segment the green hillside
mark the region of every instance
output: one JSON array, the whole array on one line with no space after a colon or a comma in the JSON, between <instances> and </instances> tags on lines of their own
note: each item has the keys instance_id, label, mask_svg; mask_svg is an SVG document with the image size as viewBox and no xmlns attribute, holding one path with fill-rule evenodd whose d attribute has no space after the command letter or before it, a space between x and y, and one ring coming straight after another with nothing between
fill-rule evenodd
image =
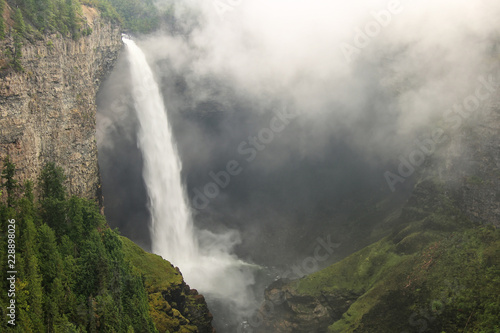
<instances>
[{"instance_id":1,"label":"green hillside","mask_svg":"<svg viewBox=\"0 0 500 333\"><path fill-rule=\"evenodd\" d=\"M492 333L500 331L500 232L495 227L474 225L462 214L440 185L430 180L426 180L417 185L413 196L406 205L400 218L401 226L390 235L333 265L301 279L290 282L272 291L268 291L269 295L278 295L277 291L288 295L287 306L277 308L274 313L281 313L279 320L271 319L273 327L283 327L287 325L297 325L299 332L309 325L311 331L326 329L325 324L329 325L328 332L342 333L355 332L385 333L390 332L427 332L450 333L463 332Z\"/></svg>"},{"instance_id":2,"label":"green hillside","mask_svg":"<svg viewBox=\"0 0 500 333\"><path fill-rule=\"evenodd\" d=\"M68 197L63 184L65 178L61 168L50 163L45 167L38 181L41 192L38 198L33 195L33 183L18 184L15 175L15 166L6 158L3 164L0 209L0 247L11 251L1 251L1 290L13 289L15 294L1 293L0 300L2 317L7 318L9 304L13 299L15 304L15 326L2 323L15 332L197 332L210 325L211 318L203 298L184 284L181 274L161 257L147 253L109 227L95 202L75 197ZM14 271L15 288L11 288L8 271Z\"/></svg>"}]
</instances>

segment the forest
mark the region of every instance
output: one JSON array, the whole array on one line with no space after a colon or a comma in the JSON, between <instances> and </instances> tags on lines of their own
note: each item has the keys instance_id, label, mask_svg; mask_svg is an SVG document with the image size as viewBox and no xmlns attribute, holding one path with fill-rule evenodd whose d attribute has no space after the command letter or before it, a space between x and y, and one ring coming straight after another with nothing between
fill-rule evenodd
<instances>
[{"instance_id":1,"label":"forest","mask_svg":"<svg viewBox=\"0 0 500 333\"><path fill-rule=\"evenodd\" d=\"M15 270L15 289L16 324L14 332L92 332L96 331L115 332L157 332L149 311L148 300L143 278L124 257L122 242L117 231L111 230L94 202L76 197L69 197L64 186L65 177L61 168L52 163L46 165L38 180L40 194L35 196L31 180L20 185L16 180L15 165L6 157L1 175L2 187L0 210L1 230L0 248L13 250L14 256L7 258L9 252L1 250L1 261L13 264L9 269ZM1 293L0 300L3 318L7 318L9 300L8 293ZM9 274L3 269L0 274L2 290L9 290ZM9 225L15 225L15 237L7 237Z\"/></svg>"},{"instance_id":2,"label":"forest","mask_svg":"<svg viewBox=\"0 0 500 333\"><path fill-rule=\"evenodd\" d=\"M12 0L0 0L0 11L3 12L8 4L15 13L13 30L15 34L27 39L41 38L43 34L56 33L76 39L91 33L92 29L83 18L82 5L98 9L104 18L121 25L124 31L135 33L147 33L156 30L161 24L173 18L173 3L165 6L163 10L158 10L152 0L141 1L137 0ZM9 31L8 24L6 24L4 16L0 16L0 38L4 38Z\"/></svg>"}]
</instances>

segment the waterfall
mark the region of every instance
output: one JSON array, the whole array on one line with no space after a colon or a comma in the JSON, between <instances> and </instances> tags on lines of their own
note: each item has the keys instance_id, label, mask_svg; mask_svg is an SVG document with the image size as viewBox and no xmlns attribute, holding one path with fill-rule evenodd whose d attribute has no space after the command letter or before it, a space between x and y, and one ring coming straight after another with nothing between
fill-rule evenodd
<instances>
[{"instance_id":1,"label":"waterfall","mask_svg":"<svg viewBox=\"0 0 500 333\"><path fill-rule=\"evenodd\" d=\"M173 140L171 131L162 97L151 70L142 51L132 40L124 38L124 42L128 48L133 86L133 100L140 126L138 136L138 143L142 153L144 162L143 175L149 198L149 207L152 219L150 225L152 240L152 252L162 255L168 255L168 259L176 265L182 266L183 262L191 262L197 257L199 250L194 237L193 226L181 180L181 164Z\"/></svg>"},{"instance_id":2,"label":"waterfall","mask_svg":"<svg viewBox=\"0 0 500 333\"><path fill-rule=\"evenodd\" d=\"M139 122L138 143L144 160L143 176L149 199L149 207L151 218L150 228L153 252L170 261L180 268L187 283L207 295L217 299L228 300L239 310L250 307L253 300L249 288L253 281L253 265L246 264L231 254L232 247L239 241L239 234L232 232L221 234L215 234L205 230L198 230L194 227L190 210L181 177L181 163L177 153L162 96L151 69L142 51L131 38L124 37L123 40L127 47L130 65L134 104Z\"/></svg>"}]
</instances>

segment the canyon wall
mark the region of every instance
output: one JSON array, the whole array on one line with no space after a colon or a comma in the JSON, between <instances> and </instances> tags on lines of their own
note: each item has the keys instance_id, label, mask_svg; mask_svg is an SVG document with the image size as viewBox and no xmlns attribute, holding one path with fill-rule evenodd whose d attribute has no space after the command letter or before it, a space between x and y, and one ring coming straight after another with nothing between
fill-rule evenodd
<instances>
[{"instance_id":1,"label":"canyon wall","mask_svg":"<svg viewBox=\"0 0 500 333\"><path fill-rule=\"evenodd\" d=\"M2 69L0 73L0 155L3 159L8 154L17 167L16 173L21 181L27 179L36 180L46 162L55 162L64 169L70 194L101 200L99 170L97 160L97 148L95 136L96 126L96 95L100 82L112 68L122 45L120 27L103 20L94 8L83 7L84 16L92 29L92 33L77 40L57 34L45 35L40 39L32 41L24 40L21 63L24 71L15 71L9 68L6 52L2 52L0 62ZM1 50L14 50L14 40L11 33L0 44Z\"/></svg>"}]
</instances>

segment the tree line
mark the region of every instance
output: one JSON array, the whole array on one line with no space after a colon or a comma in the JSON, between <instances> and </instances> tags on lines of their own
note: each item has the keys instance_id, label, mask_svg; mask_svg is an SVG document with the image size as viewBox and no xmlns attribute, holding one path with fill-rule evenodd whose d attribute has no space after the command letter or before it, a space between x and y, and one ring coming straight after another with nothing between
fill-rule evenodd
<instances>
[{"instance_id":1,"label":"tree line","mask_svg":"<svg viewBox=\"0 0 500 333\"><path fill-rule=\"evenodd\" d=\"M7 156L3 162L1 177L0 208L0 260L2 268L0 272L1 290L8 290L7 270L7 220L16 220L15 257L17 273L15 284L16 288L16 325L11 332L157 332L150 315L148 301L143 278L124 258L121 239L116 231L110 229L95 202L74 196L69 197L64 185L65 177L62 169L51 162L45 166L38 180L39 195L35 196L32 180L20 184L15 178L16 167ZM0 306L3 318L7 318L8 296L5 292L0 294Z\"/></svg>"}]
</instances>

